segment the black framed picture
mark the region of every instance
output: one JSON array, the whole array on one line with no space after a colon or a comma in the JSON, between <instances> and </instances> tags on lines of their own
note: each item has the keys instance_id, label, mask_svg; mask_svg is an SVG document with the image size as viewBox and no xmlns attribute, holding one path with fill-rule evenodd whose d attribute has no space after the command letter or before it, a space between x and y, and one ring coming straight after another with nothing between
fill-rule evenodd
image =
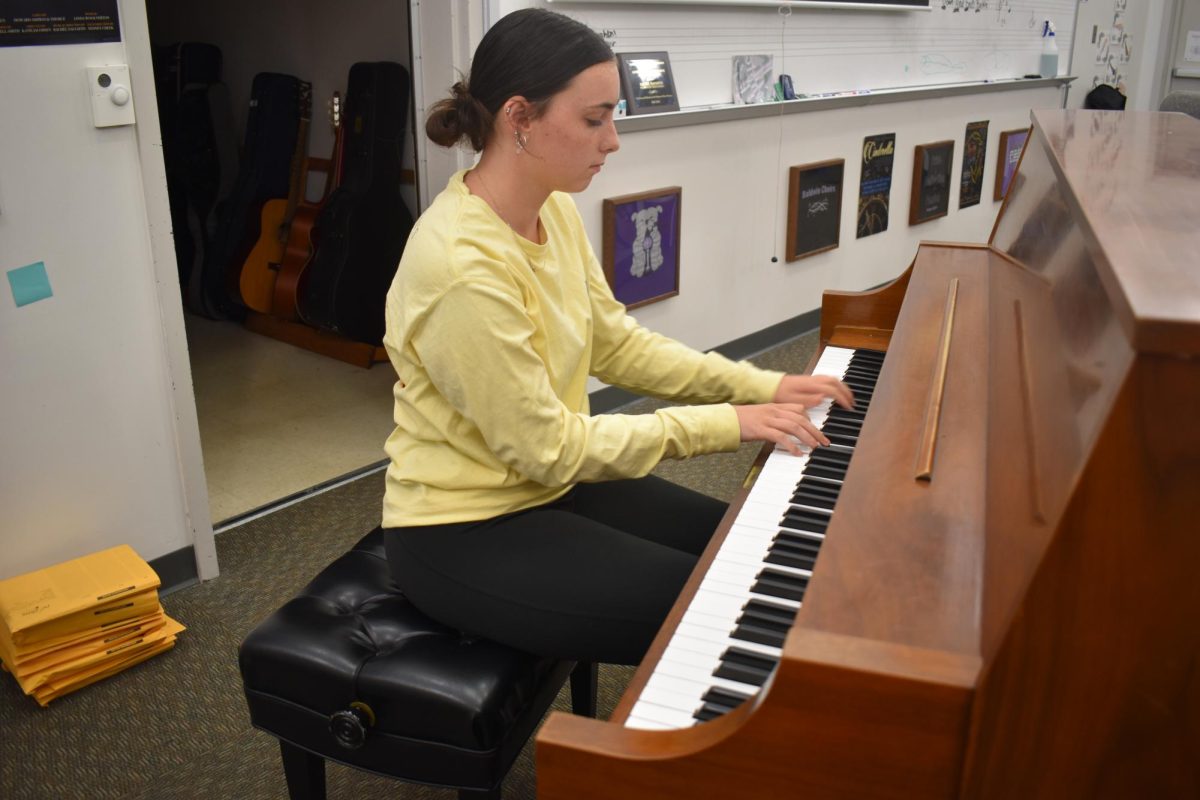
<instances>
[{"instance_id":1,"label":"black framed picture","mask_svg":"<svg viewBox=\"0 0 1200 800\"><path fill-rule=\"evenodd\" d=\"M786 260L790 262L839 247L840 215L844 169L844 159L836 159L790 167L789 172L789 191Z\"/></svg>"},{"instance_id":2,"label":"black framed picture","mask_svg":"<svg viewBox=\"0 0 1200 800\"><path fill-rule=\"evenodd\" d=\"M864 137L857 217L857 238L864 238L887 230L890 210L890 192L896 135L892 133Z\"/></svg>"},{"instance_id":3,"label":"black framed picture","mask_svg":"<svg viewBox=\"0 0 1200 800\"><path fill-rule=\"evenodd\" d=\"M628 308L635 308L679 294L681 211L681 187L668 187L655 190L605 199L602 206L603 220L603 240L602 263L606 277L615 297Z\"/></svg>"},{"instance_id":4,"label":"black framed picture","mask_svg":"<svg viewBox=\"0 0 1200 800\"><path fill-rule=\"evenodd\" d=\"M986 161L988 121L967 123L964 139L964 146L960 186L959 208L965 208L979 204L981 200L984 173Z\"/></svg>"},{"instance_id":5,"label":"black framed picture","mask_svg":"<svg viewBox=\"0 0 1200 800\"><path fill-rule=\"evenodd\" d=\"M679 111L679 105L667 52L617 53L622 95L626 101L626 114L631 115Z\"/></svg>"},{"instance_id":6,"label":"black framed picture","mask_svg":"<svg viewBox=\"0 0 1200 800\"><path fill-rule=\"evenodd\" d=\"M913 177L910 205L909 224L914 225L944 216L948 214L954 146L953 139L915 146Z\"/></svg>"}]
</instances>

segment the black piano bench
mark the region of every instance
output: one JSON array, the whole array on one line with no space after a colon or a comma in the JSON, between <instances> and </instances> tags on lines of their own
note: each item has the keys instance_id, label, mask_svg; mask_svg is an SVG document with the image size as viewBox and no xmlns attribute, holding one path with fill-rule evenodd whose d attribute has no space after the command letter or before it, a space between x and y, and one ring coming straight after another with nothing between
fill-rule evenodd
<instances>
[{"instance_id":1,"label":"black piano bench","mask_svg":"<svg viewBox=\"0 0 1200 800\"><path fill-rule=\"evenodd\" d=\"M316 577L302 592L258 625L240 645L239 662L252 725L278 738L291 800L322 800L325 796L325 759L402 780L459 789L460 800L499 800L502 780L569 675L571 680L573 712L595 716L597 665L536 657L490 641L469 638L424 616L411 605L390 579L381 529L376 528Z\"/></svg>"}]
</instances>

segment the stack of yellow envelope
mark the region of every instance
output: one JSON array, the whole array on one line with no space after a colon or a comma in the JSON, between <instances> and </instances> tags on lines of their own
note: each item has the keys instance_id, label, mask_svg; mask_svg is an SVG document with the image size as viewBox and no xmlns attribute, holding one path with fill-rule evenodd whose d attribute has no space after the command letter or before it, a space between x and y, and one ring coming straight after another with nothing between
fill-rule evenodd
<instances>
[{"instance_id":1,"label":"stack of yellow envelope","mask_svg":"<svg viewBox=\"0 0 1200 800\"><path fill-rule=\"evenodd\" d=\"M24 691L44 706L52 700L125 669L171 648L184 627L164 614L158 596L159 577L127 544L93 554L0 581L0 663L16 678Z\"/></svg>"}]
</instances>

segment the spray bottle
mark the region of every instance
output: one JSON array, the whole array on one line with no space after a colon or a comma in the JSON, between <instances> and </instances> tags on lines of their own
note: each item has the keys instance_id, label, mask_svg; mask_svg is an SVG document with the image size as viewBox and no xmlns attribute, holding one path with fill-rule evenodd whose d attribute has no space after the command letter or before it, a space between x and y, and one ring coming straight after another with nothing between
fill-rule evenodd
<instances>
[{"instance_id":1,"label":"spray bottle","mask_svg":"<svg viewBox=\"0 0 1200 800\"><path fill-rule=\"evenodd\" d=\"M1053 22L1045 20L1042 34L1043 44L1040 60L1040 66L1039 73L1042 78L1049 78L1056 77L1058 73L1058 50L1055 37L1055 28Z\"/></svg>"}]
</instances>

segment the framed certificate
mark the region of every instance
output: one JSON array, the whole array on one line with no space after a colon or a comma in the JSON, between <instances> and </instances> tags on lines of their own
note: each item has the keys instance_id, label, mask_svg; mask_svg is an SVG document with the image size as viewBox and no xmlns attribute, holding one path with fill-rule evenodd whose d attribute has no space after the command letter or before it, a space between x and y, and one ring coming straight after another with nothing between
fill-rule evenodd
<instances>
[{"instance_id":1,"label":"framed certificate","mask_svg":"<svg viewBox=\"0 0 1200 800\"><path fill-rule=\"evenodd\" d=\"M631 115L679 111L679 105L667 52L617 53L622 94L626 102L626 114Z\"/></svg>"}]
</instances>

